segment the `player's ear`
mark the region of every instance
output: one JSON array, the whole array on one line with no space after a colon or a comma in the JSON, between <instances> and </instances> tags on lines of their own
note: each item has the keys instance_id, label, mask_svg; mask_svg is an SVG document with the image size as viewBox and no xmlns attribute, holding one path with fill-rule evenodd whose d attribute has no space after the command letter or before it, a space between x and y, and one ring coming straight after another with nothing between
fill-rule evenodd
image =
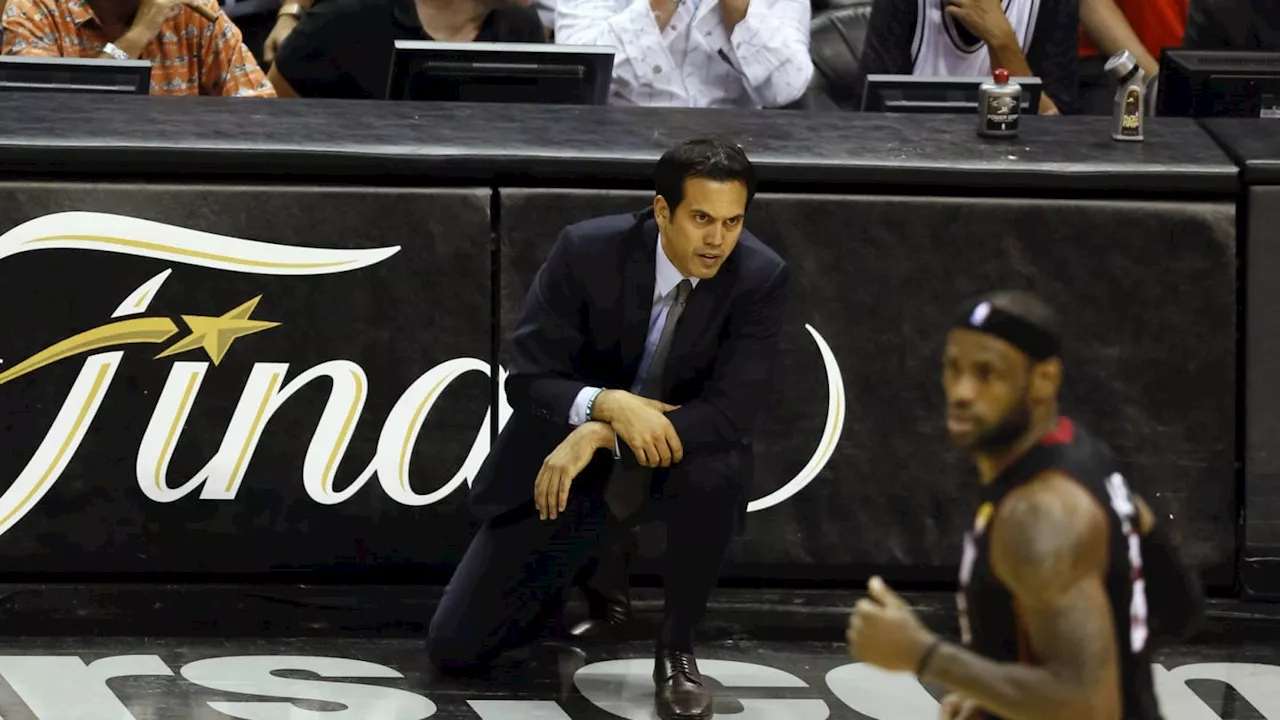
<instances>
[{"instance_id":1,"label":"player's ear","mask_svg":"<svg viewBox=\"0 0 1280 720\"><path fill-rule=\"evenodd\" d=\"M1060 389L1063 375L1063 365L1061 359L1055 357L1037 363L1033 366L1032 373L1031 394L1035 400L1048 402L1056 398Z\"/></svg>"}]
</instances>

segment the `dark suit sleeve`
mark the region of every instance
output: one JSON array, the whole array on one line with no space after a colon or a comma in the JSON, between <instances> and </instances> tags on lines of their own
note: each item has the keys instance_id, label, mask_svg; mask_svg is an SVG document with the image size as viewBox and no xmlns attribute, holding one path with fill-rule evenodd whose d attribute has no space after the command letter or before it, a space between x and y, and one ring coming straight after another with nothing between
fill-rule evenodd
<instances>
[{"instance_id":1,"label":"dark suit sleeve","mask_svg":"<svg viewBox=\"0 0 1280 720\"><path fill-rule=\"evenodd\" d=\"M584 343L582 324L585 302L581 285L571 265L572 247L576 240L567 227L561 234L534 280L510 338L511 360L505 386L508 401L514 412L527 414L568 427L569 412L575 397L585 385L574 373L573 360Z\"/></svg>"},{"instance_id":2,"label":"dark suit sleeve","mask_svg":"<svg viewBox=\"0 0 1280 720\"><path fill-rule=\"evenodd\" d=\"M698 399L683 405L667 414L680 439L686 456L732 449L751 437L763 408L770 398L770 386L778 352L790 270L783 264L768 282L742 308L731 312L725 339L719 348L710 378Z\"/></svg>"}]
</instances>

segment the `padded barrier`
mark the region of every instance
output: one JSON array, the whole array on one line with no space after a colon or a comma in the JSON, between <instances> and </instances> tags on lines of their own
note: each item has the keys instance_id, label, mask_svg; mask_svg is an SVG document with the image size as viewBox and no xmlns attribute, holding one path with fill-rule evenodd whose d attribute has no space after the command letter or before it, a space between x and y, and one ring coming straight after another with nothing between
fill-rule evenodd
<instances>
[{"instance_id":1,"label":"padded barrier","mask_svg":"<svg viewBox=\"0 0 1280 720\"><path fill-rule=\"evenodd\" d=\"M453 479L478 438L487 449L491 330L489 190L335 190L263 188L9 184L0 186L0 257L25 245L26 251L0 259L0 327L5 328L2 372L11 372L64 339L82 334L82 351L0 384L0 427L7 451L0 455L0 557L11 576L101 573L234 573L336 571L400 564L449 567L473 527L460 491L423 499ZM315 378L277 408L275 399L302 376ZM280 323L239 337L248 320ZM376 457L379 474L350 489ZM209 232L268 245L236 243L191 232ZM84 221L68 210L115 214ZM230 313L233 319L217 324L193 316L218 317ZM251 314L231 313L256 298ZM42 224L8 230L39 217ZM187 344L192 331L211 330Z\"/></svg>"},{"instance_id":2,"label":"padded barrier","mask_svg":"<svg viewBox=\"0 0 1280 720\"><path fill-rule=\"evenodd\" d=\"M1192 121L1155 121L1144 144L1123 146L1106 139L1105 118L1033 119L1015 142L977 143L968 118L604 108L438 107L391 103L260 103L246 122L243 101L51 98L0 96L0 118L16 118L0 144L0 173L23 180L0 185L0 246L0 286L8 301L0 305L0 427L13 450L0 460L0 550L12 579L109 573L319 577L353 570L363 583L389 576L440 580L459 557L473 527L460 502L467 472L487 452L485 414L496 390L482 372L495 357L494 299L509 318L556 231L566 222L647 203L647 175L661 150L690 135L718 132L741 138L766 185L748 224L799 269L773 417L761 443L758 499L796 478L821 446L829 397L819 336L840 368L844 398L843 429L822 472L783 501L754 513L753 530L735 549L729 573L756 579L847 578L877 568L898 579L950 580L961 518L952 513L966 472L943 446L937 381L938 321L960 297L994 285L1032 285L1068 311L1074 337L1067 408L1113 443L1133 468L1134 480L1167 507L1193 558L1219 584L1231 582L1240 502L1235 479L1235 166ZM117 213L125 220L55 221L22 239L11 228L65 210ZM86 331L79 352L14 378L23 361ZM272 244L266 249L140 225L130 217ZM316 366L329 372L275 407L272 395ZM305 249L394 250L358 262ZM465 187L409 190L388 185L451 184ZM496 247L490 207L501 212ZM241 306L259 297L248 320Z\"/></svg>"},{"instance_id":3,"label":"padded barrier","mask_svg":"<svg viewBox=\"0 0 1280 720\"><path fill-rule=\"evenodd\" d=\"M728 573L758 578L855 576L872 569L915 580L947 580L959 556L959 540L970 519L964 511L971 473L946 447L939 385L941 344L951 309L965 298L990 287L1032 287L1043 293L1065 316L1069 352L1065 410L1113 444L1130 469L1134 484L1167 511L1191 558L1215 583L1230 583L1235 550L1234 411L1235 282L1234 209L1230 203L1194 204L996 200L761 194L746 224L795 268L783 356L770 415L758 443L756 499L765 499L796 481L811 458L823 455L827 414L834 403L844 424L823 471L781 502L751 514L746 536L734 549ZM652 201L649 192L502 190L501 307L504 332L518 315L520 301L561 226L590 216L637 209ZM830 395L819 342L829 346L843 397Z\"/></svg>"},{"instance_id":4,"label":"padded barrier","mask_svg":"<svg viewBox=\"0 0 1280 720\"><path fill-rule=\"evenodd\" d=\"M1236 192L1238 170L1193 120L1153 119L1146 143L1116 143L1109 138L1108 117L1027 118L1019 139L980 142L973 117L939 115L909 116L831 112L760 111L661 108L435 104L321 100L247 102L234 98L165 98L0 94L0 170L23 180L38 175L174 177L184 184L202 177L241 177L251 182L360 180L373 183L531 185L572 182L578 187L625 184L649 189L653 164L665 149L695 135L721 134L740 140L767 183L826 185L841 193L858 184L882 193L884 183L925 188L944 194L989 189L1024 195L1051 192L1200 195Z\"/></svg>"},{"instance_id":5,"label":"padded barrier","mask_svg":"<svg viewBox=\"0 0 1280 720\"><path fill-rule=\"evenodd\" d=\"M1244 389L1245 429L1245 505L1240 577L1243 590L1247 597L1280 599L1280 409L1280 374L1277 370L1280 353L1280 288L1276 284L1280 266L1280 245L1276 229L1280 226L1280 186L1264 185L1248 189L1247 324Z\"/></svg>"},{"instance_id":6,"label":"padded barrier","mask_svg":"<svg viewBox=\"0 0 1280 720\"><path fill-rule=\"evenodd\" d=\"M1241 246L1241 263L1246 272L1239 298L1245 313L1241 334L1239 401L1244 433L1239 443L1243 469L1242 521L1239 578L1241 591L1246 598L1280 600L1280 412L1280 374L1276 371L1280 348L1280 295L1275 280L1280 271L1280 249L1276 228L1280 226L1280 143L1273 122L1256 119L1212 118L1200 122L1240 167L1245 189L1241 195L1240 226L1246 240Z\"/></svg>"}]
</instances>

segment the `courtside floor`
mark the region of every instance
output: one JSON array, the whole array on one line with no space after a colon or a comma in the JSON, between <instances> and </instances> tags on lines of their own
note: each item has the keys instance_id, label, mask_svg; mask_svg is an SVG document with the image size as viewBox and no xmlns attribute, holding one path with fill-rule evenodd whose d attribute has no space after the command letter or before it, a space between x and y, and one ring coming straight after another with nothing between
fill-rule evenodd
<instances>
[{"instance_id":1,"label":"courtside floor","mask_svg":"<svg viewBox=\"0 0 1280 720\"><path fill-rule=\"evenodd\" d=\"M612 645L577 649L549 644L511 655L485 677L462 680L438 677L424 662L424 633L438 590L410 588L96 587L24 587L0 596L0 718L7 720L417 720L425 718L503 720L652 719L652 643L644 639L655 625L661 607L652 591L638 591L639 621L630 636ZM937 717L936 691L908 677L867 668L848 656L843 643L844 610L857 598L855 592L721 591L712 607L699 653L701 667L717 688L716 716L745 720L823 720L827 719L932 720ZM1171 720L1280 720L1280 605L1215 601L1206 628L1189 642L1159 650L1155 671L1165 717ZM954 624L947 594L909 595L931 626L950 634Z\"/></svg>"}]
</instances>

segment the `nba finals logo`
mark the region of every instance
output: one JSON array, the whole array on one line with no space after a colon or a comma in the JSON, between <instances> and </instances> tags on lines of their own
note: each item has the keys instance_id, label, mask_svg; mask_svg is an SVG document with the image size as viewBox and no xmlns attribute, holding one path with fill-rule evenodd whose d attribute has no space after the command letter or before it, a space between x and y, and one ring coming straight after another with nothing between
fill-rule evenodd
<instances>
[{"instance_id":1,"label":"nba finals logo","mask_svg":"<svg viewBox=\"0 0 1280 720\"><path fill-rule=\"evenodd\" d=\"M49 341L15 359L7 348L0 366L0 394L17 382L38 382L41 369L83 357L82 365L42 441L0 497L0 535L9 530L39 503L63 474L92 426L126 353L133 358L172 362L135 456L135 477L141 493L157 503L171 503L199 490L200 500L234 500L266 426L283 403L314 380L327 379L332 385L302 463L302 484L310 500L329 506L349 499L374 477L388 497L408 507L435 504L473 478L490 450L490 408L459 470L437 490L419 494L410 484L410 456L431 408L454 380L469 372L491 373L490 362L471 357L453 358L425 371L398 397L383 424L371 461L355 479L341 488L335 477L361 417L371 380L360 365L348 359L330 359L290 377L289 362L255 362L215 454L192 478L174 483L168 468L204 380L235 348L239 339L260 333L289 333L301 319L272 314L269 297L247 293L219 307L192 308L176 317L149 314L147 310L179 269L171 267L155 275L122 298L110 318L91 328ZM214 234L120 215L67 211L30 220L0 236L0 262L19 254L51 250L108 253L244 275L273 276L321 276L357 272L391 260L401 251L400 246L344 249L281 245ZM823 431L811 457L797 475L748 507L755 512L782 503L809 484L833 456L845 416L845 397L841 373L829 346L813 327L805 325L821 353L828 389L828 407ZM501 390L505 371L498 367L498 428L512 413Z\"/></svg>"}]
</instances>

